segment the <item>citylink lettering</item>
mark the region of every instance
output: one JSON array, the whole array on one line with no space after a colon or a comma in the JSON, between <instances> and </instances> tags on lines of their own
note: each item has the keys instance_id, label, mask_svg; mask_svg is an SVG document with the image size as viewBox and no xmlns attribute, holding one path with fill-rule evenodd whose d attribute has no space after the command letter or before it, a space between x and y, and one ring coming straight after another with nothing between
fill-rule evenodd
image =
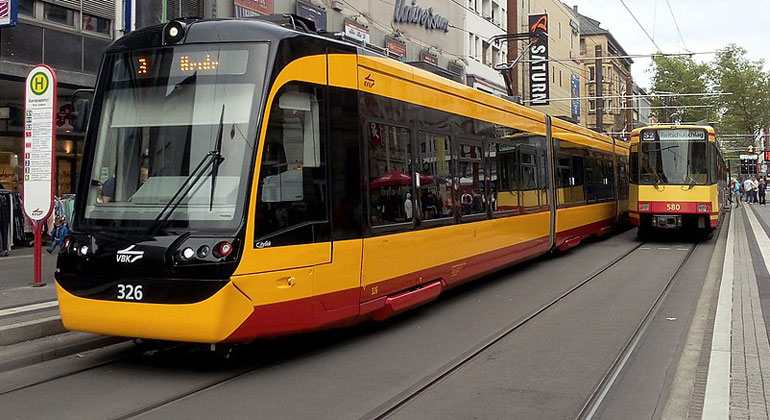
<instances>
[{"instance_id":1,"label":"citylink lettering","mask_svg":"<svg viewBox=\"0 0 770 420\"><path fill-rule=\"evenodd\" d=\"M394 11L394 22L399 23L408 23L417 24L424 27L429 30L444 30L445 33L449 31L449 23L448 19L439 14L434 12L432 7L426 9L417 5L417 0L412 0L411 5L405 4L407 0L396 0Z\"/></svg>"}]
</instances>

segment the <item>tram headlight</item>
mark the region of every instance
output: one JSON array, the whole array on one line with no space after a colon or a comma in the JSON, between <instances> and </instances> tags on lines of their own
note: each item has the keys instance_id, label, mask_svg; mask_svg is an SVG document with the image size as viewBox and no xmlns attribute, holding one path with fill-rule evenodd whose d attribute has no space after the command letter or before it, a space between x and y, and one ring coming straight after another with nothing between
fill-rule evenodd
<instances>
[{"instance_id":1,"label":"tram headlight","mask_svg":"<svg viewBox=\"0 0 770 420\"><path fill-rule=\"evenodd\" d=\"M184 261L188 261L192 259L196 254L194 250L190 247L185 247L187 248L182 249L179 254L180 258Z\"/></svg>"},{"instance_id":2,"label":"tram headlight","mask_svg":"<svg viewBox=\"0 0 770 420\"><path fill-rule=\"evenodd\" d=\"M87 255L89 251L89 247L86 245L82 245L78 250L78 254L81 256L85 256Z\"/></svg>"},{"instance_id":3,"label":"tram headlight","mask_svg":"<svg viewBox=\"0 0 770 420\"><path fill-rule=\"evenodd\" d=\"M642 211L649 211L650 207L650 204L648 203L640 203L639 206L639 210Z\"/></svg>"},{"instance_id":4,"label":"tram headlight","mask_svg":"<svg viewBox=\"0 0 770 420\"><path fill-rule=\"evenodd\" d=\"M175 20L167 24L164 30L164 44L175 44L181 41L184 37L187 25L181 21Z\"/></svg>"},{"instance_id":5,"label":"tram headlight","mask_svg":"<svg viewBox=\"0 0 770 420\"><path fill-rule=\"evenodd\" d=\"M698 212L707 212L709 211L709 207L708 203L699 203L697 208Z\"/></svg>"}]
</instances>

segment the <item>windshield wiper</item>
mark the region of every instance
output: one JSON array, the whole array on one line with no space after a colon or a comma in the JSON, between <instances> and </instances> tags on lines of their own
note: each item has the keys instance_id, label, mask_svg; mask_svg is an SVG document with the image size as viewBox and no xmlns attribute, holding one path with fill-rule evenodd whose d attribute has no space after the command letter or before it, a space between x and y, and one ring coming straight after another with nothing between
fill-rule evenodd
<instances>
[{"instance_id":1,"label":"windshield wiper","mask_svg":"<svg viewBox=\"0 0 770 420\"><path fill-rule=\"evenodd\" d=\"M217 135L215 142L214 148L210 153L214 155L214 159L212 163L210 195L209 211L213 211L213 204L215 191L216 179L218 175L218 171L220 164L224 161L224 157L221 154L224 115L225 109L225 105L223 104Z\"/></svg>"},{"instance_id":2,"label":"windshield wiper","mask_svg":"<svg viewBox=\"0 0 770 420\"><path fill-rule=\"evenodd\" d=\"M215 143L214 149L205 155L194 169L183 182L169 201L154 219L147 231L148 235L154 236L165 224L176 209L180 206L183 199L195 186L208 169L213 166L211 174L212 178L211 198L213 202L215 172L218 171L218 167L224 159L221 154L221 142L223 123L223 119L225 106L223 105L218 132L217 140ZM209 206L213 207L213 203Z\"/></svg>"}]
</instances>

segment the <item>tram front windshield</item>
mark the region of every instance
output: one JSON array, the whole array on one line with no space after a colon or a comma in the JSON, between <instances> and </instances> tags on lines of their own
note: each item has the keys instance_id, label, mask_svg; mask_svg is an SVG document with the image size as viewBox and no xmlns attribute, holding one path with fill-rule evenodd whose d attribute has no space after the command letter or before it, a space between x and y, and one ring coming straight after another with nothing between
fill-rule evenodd
<instances>
[{"instance_id":1,"label":"tram front windshield","mask_svg":"<svg viewBox=\"0 0 770 420\"><path fill-rule=\"evenodd\" d=\"M642 131L639 157L640 183L650 185L666 184L683 185L705 185L709 183L709 149L705 130L697 129L659 129Z\"/></svg>"},{"instance_id":2,"label":"tram front windshield","mask_svg":"<svg viewBox=\"0 0 770 420\"><path fill-rule=\"evenodd\" d=\"M179 205L171 211L166 224L169 228L196 230L235 229L241 221L243 204L256 136L254 131L258 100L264 82L267 51L266 43L192 45L121 53L107 56L103 72L102 95L98 95L93 112L99 115L95 146L90 164L90 182L88 186L84 214L79 220L82 226L132 228L149 227L186 182L194 184L187 194L177 199ZM213 185L211 165L197 181L191 174L199 164L211 160L210 151L219 151L221 158Z\"/></svg>"}]
</instances>

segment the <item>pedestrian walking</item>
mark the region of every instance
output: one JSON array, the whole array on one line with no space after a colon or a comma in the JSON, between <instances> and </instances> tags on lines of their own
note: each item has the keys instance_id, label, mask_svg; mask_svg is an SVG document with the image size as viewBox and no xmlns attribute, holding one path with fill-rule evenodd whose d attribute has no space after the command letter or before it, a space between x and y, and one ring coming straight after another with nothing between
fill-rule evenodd
<instances>
[{"instance_id":1,"label":"pedestrian walking","mask_svg":"<svg viewBox=\"0 0 770 420\"><path fill-rule=\"evenodd\" d=\"M765 205L766 203L766 184L764 179L761 179L758 185L759 205Z\"/></svg>"}]
</instances>

